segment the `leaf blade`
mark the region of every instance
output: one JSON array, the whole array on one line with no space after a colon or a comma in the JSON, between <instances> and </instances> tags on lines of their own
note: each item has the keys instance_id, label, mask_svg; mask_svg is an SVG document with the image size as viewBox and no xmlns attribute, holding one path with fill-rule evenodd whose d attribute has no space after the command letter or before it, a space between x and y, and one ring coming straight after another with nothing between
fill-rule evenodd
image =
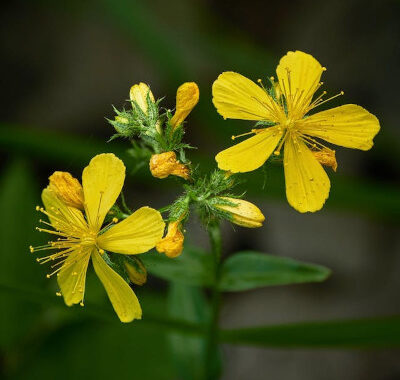
<instances>
[{"instance_id":1,"label":"leaf blade","mask_svg":"<svg viewBox=\"0 0 400 380\"><path fill-rule=\"evenodd\" d=\"M319 282L324 280L330 275L330 270L322 266L300 262L292 259L279 257L250 251L244 251L235 254L228 258L223 265L219 285L220 291L242 291L267 286L283 285L308 282Z\"/></svg>"}]
</instances>

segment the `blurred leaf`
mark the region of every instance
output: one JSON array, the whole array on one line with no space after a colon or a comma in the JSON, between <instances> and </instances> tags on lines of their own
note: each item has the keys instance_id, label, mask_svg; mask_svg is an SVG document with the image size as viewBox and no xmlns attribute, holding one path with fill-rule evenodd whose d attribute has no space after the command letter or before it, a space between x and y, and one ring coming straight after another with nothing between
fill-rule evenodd
<instances>
[{"instance_id":1,"label":"blurred leaf","mask_svg":"<svg viewBox=\"0 0 400 380\"><path fill-rule=\"evenodd\" d=\"M86 307L76 309L81 311L80 317L54 329L47 330L47 320L41 332L35 341L29 341L30 345L22 347L14 357L15 362L14 371L6 378L19 379L77 379L83 378L92 379L105 379L120 378L169 380L174 378L174 371L169 358L169 351L166 341L166 334L164 329L154 325L147 325L139 321L128 324L121 324L116 317L112 319L115 323L93 318L87 318ZM157 315L166 313L165 294L146 293L141 295L145 312ZM148 358L154 358L151 363Z\"/></svg>"},{"instance_id":2,"label":"blurred leaf","mask_svg":"<svg viewBox=\"0 0 400 380\"><path fill-rule=\"evenodd\" d=\"M223 291L240 291L269 286L308 282L317 282L325 280L330 275L330 269L316 265L303 263L292 259L275 256L249 251L244 251L231 256L223 263L219 287Z\"/></svg>"},{"instance_id":3,"label":"blurred leaf","mask_svg":"<svg viewBox=\"0 0 400 380\"><path fill-rule=\"evenodd\" d=\"M167 257L163 254L153 252L140 255L140 257L149 273L166 280L173 281L190 285L210 286L214 282L212 266L213 264L211 255L197 248L191 247L185 247L184 251L179 257L172 259Z\"/></svg>"},{"instance_id":4,"label":"blurred leaf","mask_svg":"<svg viewBox=\"0 0 400 380\"><path fill-rule=\"evenodd\" d=\"M40 287L45 281L45 274L29 252L29 244L36 245L41 237L34 229L38 217L35 209L37 188L29 172L26 162L18 160L13 162L3 173L0 185L0 206L3 220L0 230L0 239L2 247L0 255L0 278L3 283L14 284L23 284L29 286ZM1 314L0 323L0 347L8 346L24 336L30 328L42 307L31 300L23 301L9 291L0 293Z\"/></svg>"},{"instance_id":5,"label":"blurred leaf","mask_svg":"<svg viewBox=\"0 0 400 380\"><path fill-rule=\"evenodd\" d=\"M205 338L199 337L191 337L185 334L179 333L172 333L168 335L171 348L171 357L177 369L180 379L200 380L206 378L206 343ZM171 282L168 297L168 308L170 317L180 319L202 325L206 325L210 317L209 306L203 292L197 287L193 287L182 284Z\"/></svg>"},{"instance_id":6,"label":"blurred leaf","mask_svg":"<svg viewBox=\"0 0 400 380\"><path fill-rule=\"evenodd\" d=\"M343 348L377 348L400 347L400 316L394 317L386 317L371 319L318 322L308 322L293 324L247 328L242 328L222 331L220 335L221 342L234 344L269 347Z\"/></svg>"}]
</instances>

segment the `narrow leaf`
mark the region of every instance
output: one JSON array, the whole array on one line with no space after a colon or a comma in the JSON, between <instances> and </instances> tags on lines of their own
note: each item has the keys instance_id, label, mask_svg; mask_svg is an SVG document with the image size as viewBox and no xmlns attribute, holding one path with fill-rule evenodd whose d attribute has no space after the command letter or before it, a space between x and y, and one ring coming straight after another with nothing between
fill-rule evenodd
<instances>
[{"instance_id":1,"label":"narrow leaf","mask_svg":"<svg viewBox=\"0 0 400 380\"><path fill-rule=\"evenodd\" d=\"M219 288L224 291L242 291L266 286L281 285L309 282L319 282L324 280L330 275L330 269L317 265L300 262L292 259L275 256L249 251L237 253L227 259L223 264Z\"/></svg>"},{"instance_id":2,"label":"narrow leaf","mask_svg":"<svg viewBox=\"0 0 400 380\"><path fill-rule=\"evenodd\" d=\"M221 342L242 345L247 345L269 347L293 347L322 348L377 348L400 347L400 316L395 317L386 317L371 319L318 322L308 322L293 324L247 328L243 328L232 330L225 330L220 333Z\"/></svg>"}]
</instances>

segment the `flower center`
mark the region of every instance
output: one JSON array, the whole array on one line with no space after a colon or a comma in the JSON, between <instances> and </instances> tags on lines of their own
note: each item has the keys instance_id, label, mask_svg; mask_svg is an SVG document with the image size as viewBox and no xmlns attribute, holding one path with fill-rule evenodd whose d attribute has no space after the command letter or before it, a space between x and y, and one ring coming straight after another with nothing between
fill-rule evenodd
<instances>
[{"instance_id":1,"label":"flower center","mask_svg":"<svg viewBox=\"0 0 400 380\"><path fill-rule=\"evenodd\" d=\"M96 245L97 233L90 231L82 236L80 242L81 245L84 246L91 246Z\"/></svg>"}]
</instances>

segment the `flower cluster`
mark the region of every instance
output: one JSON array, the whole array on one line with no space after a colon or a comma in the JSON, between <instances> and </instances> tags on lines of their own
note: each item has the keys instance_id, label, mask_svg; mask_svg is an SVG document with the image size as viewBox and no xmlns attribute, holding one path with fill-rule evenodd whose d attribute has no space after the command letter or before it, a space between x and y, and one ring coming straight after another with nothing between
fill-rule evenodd
<instances>
[{"instance_id":1,"label":"flower cluster","mask_svg":"<svg viewBox=\"0 0 400 380\"><path fill-rule=\"evenodd\" d=\"M287 199L290 205L300 212L313 212L321 209L329 195L330 181L322 165L337 170L336 151L324 144L329 143L362 150L369 150L380 127L377 118L360 106L350 104L319 112L309 116L309 112L344 92L324 100L325 90L315 97L322 84L320 80L325 68L311 55L298 51L287 53L281 60L276 70L277 80L271 76L266 87L260 79L258 84L235 72L223 72L212 86L213 102L219 114L226 118L256 121L250 132L237 136L249 135L253 136L217 154L218 169L206 175L187 160L185 150L192 147L183 142L186 119L199 101L199 88L195 82L183 83L177 90L175 112L160 107L161 99L156 100L148 85L139 82L130 88L130 108L116 111L115 119L109 121L117 133L110 139L121 137L132 142L131 156L137 159L137 167L146 165L154 178L163 179L172 176L181 183L183 190L173 203L162 209L169 214L164 219L160 212L149 207L143 207L130 214L121 213L115 204L122 189L125 177L125 165L114 154L101 154L93 158L83 172L81 182L69 173L56 171L49 178L49 184L42 192L43 207L36 208L49 218L39 222L49 227L37 229L58 237L46 245L30 248L31 252L51 251L49 255L36 258L41 263L51 263L52 271L48 276L56 275L60 290L57 294L63 297L67 305L84 304L86 271L90 260L120 320L126 322L141 318L141 306L130 285L143 285L147 280L147 270L138 256L154 248L171 259L179 256L184 248L185 224L193 212L197 213L206 227L223 219L242 227L253 228L261 227L265 219L261 210L234 191L239 173L250 172L263 166L270 157L280 157L282 150Z\"/></svg>"}]
</instances>

